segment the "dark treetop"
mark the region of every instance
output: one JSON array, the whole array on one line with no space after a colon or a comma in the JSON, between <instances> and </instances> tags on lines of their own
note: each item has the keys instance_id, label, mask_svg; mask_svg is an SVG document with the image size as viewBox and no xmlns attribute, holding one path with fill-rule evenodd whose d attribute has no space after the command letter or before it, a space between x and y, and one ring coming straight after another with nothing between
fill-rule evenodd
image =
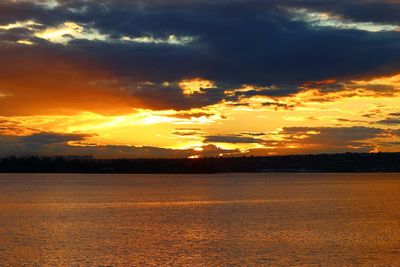
<instances>
[{"instance_id":1,"label":"dark treetop","mask_svg":"<svg viewBox=\"0 0 400 267\"><path fill-rule=\"evenodd\" d=\"M8 157L0 160L0 172L78 173L206 173L229 172L400 172L400 153L376 153L372 154L364 153L346 153L341 154L300 155L257 157L207 158L193 159L95 159L91 157L39 157L35 156L19 157Z\"/></svg>"}]
</instances>

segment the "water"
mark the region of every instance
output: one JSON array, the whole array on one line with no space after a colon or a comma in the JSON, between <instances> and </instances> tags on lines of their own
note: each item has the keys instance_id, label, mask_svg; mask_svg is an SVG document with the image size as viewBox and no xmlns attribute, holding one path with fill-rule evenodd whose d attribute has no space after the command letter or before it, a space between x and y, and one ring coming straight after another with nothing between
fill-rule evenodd
<instances>
[{"instance_id":1,"label":"water","mask_svg":"<svg viewBox=\"0 0 400 267\"><path fill-rule=\"evenodd\" d=\"M400 174L229 174L207 175L103 175L69 174L0 174L0 266L217 266L326 265L331 266L374 265L400 265Z\"/></svg>"}]
</instances>

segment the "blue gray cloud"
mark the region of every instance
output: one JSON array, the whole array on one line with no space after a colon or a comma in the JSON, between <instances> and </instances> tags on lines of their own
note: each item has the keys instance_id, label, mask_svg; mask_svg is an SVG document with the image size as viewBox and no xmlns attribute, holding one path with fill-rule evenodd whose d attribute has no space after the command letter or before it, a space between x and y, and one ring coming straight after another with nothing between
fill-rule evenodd
<instances>
[{"instance_id":1,"label":"blue gray cloud","mask_svg":"<svg viewBox=\"0 0 400 267\"><path fill-rule=\"evenodd\" d=\"M63 85L51 85L67 91L85 90L122 92L128 106L158 109L176 109L181 110L207 106L223 101L260 95L279 97L296 93L304 89L301 85L306 82L333 79L345 82L355 79L393 74L400 72L400 32L392 30L371 31L348 27L316 27L308 21L297 18L290 9L304 10L308 12L325 12L355 23L399 23L398 16L399 3L394 1L339 1L321 0L297 1L290 0L276 1L244 0L190 1L177 0L169 1L116 1L108 0L94 1L71 0L58 2L57 6L46 5L46 1L1 1L0 6L0 25L31 21L37 23L30 26L0 30L0 56L5 64L0 64L0 79L18 76L21 71L20 64L24 64L24 73L33 80L13 80L13 84L0 83L0 87L13 91L14 95L7 99L0 99L0 113L7 114L14 112L6 104L24 93L39 98L44 79L37 74L48 72L53 79L65 81ZM107 39L75 38L64 44L55 43L32 34L36 31L61 25L66 22L74 22L87 32L94 31ZM215 82L215 88L192 96L185 96L177 85L182 79L201 77ZM265 89L237 93L233 96L225 96L224 90L237 88L245 84L252 85ZM91 101L82 96L81 104L69 103L71 109L83 109L107 113L89 105ZM58 71L54 67L54 62L62 62L70 68L85 74L84 78L76 79L75 73ZM14 104L15 113L22 113L24 108ZM60 94L50 97L48 103L55 103ZM346 86L337 86L326 90L346 90ZM373 90L385 91L394 89L382 86ZM23 91L28 82L32 88L30 92ZM17 41L29 41L36 45L25 45ZM190 40L180 45L175 44L180 40ZM276 90L269 90L269 86L275 86ZM55 104L52 110L58 110ZM37 75L40 81L34 79Z\"/></svg>"}]
</instances>

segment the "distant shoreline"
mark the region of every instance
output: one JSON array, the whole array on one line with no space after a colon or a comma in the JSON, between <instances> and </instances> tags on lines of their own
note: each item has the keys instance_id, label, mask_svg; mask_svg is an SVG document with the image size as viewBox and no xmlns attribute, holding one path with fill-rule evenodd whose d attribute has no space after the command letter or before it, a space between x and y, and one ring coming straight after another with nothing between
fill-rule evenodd
<instances>
[{"instance_id":1,"label":"distant shoreline","mask_svg":"<svg viewBox=\"0 0 400 267\"><path fill-rule=\"evenodd\" d=\"M88 156L46 157L33 156L17 157L7 157L0 159L0 173L64 173L123 174L196 174L229 173L380 173L395 173L400 172L400 153L344 153L339 154L294 155L282 156L213 158L183 159L96 159Z\"/></svg>"},{"instance_id":2,"label":"distant shoreline","mask_svg":"<svg viewBox=\"0 0 400 267\"><path fill-rule=\"evenodd\" d=\"M400 171L347 171L327 172L323 171L317 172L304 172L296 171L288 172L282 171L260 172L1 172L0 170L0 174L68 174L97 175L95 174L108 175L128 174L137 175L157 175L155 174L164 175L188 175L192 174L201 175L229 174L347 174L392 174L399 174Z\"/></svg>"}]
</instances>

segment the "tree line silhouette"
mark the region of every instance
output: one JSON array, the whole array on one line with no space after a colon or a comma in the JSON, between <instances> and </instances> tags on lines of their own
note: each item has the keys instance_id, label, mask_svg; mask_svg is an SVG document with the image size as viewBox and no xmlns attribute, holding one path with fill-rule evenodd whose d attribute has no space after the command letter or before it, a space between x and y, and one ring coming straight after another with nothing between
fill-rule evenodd
<instances>
[{"instance_id":1,"label":"tree line silhouette","mask_svg":"<svg viewBox=\"0 0 400 267\"><path fill-rule=\"evenodd\" d=\"M0 160L0 172L43 173L216 173L239 172L400 172L400 153L346 153L340 154L299 155L256 157L213 157L194 159L148 159L144 158L140 159L96 159L90 156L86 157L64 157L60 156L54 157L27 156L21 157L5 157Z\"/></svg>"}]
</instances>

